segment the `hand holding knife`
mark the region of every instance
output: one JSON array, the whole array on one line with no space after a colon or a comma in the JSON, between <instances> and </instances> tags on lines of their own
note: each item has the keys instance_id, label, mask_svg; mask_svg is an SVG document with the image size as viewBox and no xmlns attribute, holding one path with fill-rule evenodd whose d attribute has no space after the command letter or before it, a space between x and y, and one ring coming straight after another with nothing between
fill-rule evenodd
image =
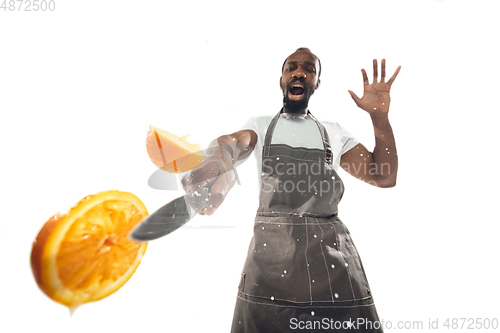
<instances>
[{"instance_id":1,"label":"hand holding knife","mask_svg":"<svg viewBox=\"0 0 500 333\"><path fill-rule=\"evenodd\" d=\"M178 229L191 220L196 214L207 215L211 215L220 205L229 191L236 182L236 174L231 155L222 145L215 146L201 164L184 176L182 180L182 184L187 194L171 201L144 219L129 233L129 237L134 241L145 242L162 237Z\"/></svg>"}]
</instances>

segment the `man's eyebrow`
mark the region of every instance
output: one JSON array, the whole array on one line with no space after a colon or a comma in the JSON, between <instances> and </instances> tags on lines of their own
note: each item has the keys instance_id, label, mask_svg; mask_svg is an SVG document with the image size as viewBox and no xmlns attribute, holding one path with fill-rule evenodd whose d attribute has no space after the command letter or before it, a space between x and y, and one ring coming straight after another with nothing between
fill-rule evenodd
<instances>
[{"instance_id":1,"label":"man's eyebrow","mask_svg":"<svg viewBox=\"0 0 500 333\"><path fill-rule=\"evenodd\" d=\"M296 61L290 61L292 62L288 62L287 65L294 64L292 65L297 65L298 62ZM313 66L316 67L315 65L316 64L308 61L305 61L305 63Z\"/></svg>"}]
</instances>

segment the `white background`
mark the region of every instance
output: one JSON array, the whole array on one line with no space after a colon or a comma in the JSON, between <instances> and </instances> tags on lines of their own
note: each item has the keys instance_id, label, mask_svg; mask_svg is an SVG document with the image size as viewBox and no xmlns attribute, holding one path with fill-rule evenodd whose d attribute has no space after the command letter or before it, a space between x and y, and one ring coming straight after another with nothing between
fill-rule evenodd
<instances>
[{"instance_id":1,"label":"white background","mask_svg":"<svg viewBox=\"0 0 500 333\"><path fill-rule=\"evenodd\" d=\"M35 284L29 264L31 245L42 225L53 213L66 210L87 194L113 189L133 192L152 212L182 192L153 190L146 181L156 169L145 151L145 136L150 124L181 135L191 133L190 141L204 145L219 135L236 131L250 115L275 115L282 105L278 81L283 60L299 46L310 47L323 63L322 85L311 100L310 109L318 118L339 121L370 149L374 146L373 133L369 117L354 104L347 90L362 94L361 67L366 69L371 80L371 60L386 57L389 77L399 64L403 67L393 87L390 117L396 138L400 163L397 187L390 189L372 188L341 171L347 189L340 207L340 217L348 225L362 258L382 320L396 322L438 320L441 326L447 318L498 318L498 202L498 93L499 89L498 6L497 1L250 1L96 1L56 0L55 12L0 12L1 211L0 228L0 330L7 332L132 332L229 332L238 283L251 235L257 197L255 161L249 160L239 170L242 184L234 188L219 211L213 217L199 217L167 237L151 242L139 269L124 287L105 300L81 306L71 318L67 309L46 297Z\"/></svg>"}]
</instances>

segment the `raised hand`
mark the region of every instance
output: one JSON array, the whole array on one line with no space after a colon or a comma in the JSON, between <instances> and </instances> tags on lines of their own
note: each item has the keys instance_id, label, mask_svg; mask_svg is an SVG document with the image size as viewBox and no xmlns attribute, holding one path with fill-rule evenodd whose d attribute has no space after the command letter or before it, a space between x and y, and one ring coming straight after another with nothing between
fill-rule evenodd
<instances>
[{"instance_id":1,"label":"raised hand","mask_svg":"<svg viewBox=\"0 0 500 333\"><path fill-rule=\"evenodd\" d=\"M373 59L373 81L370 85L368 79L365 69L360 70L362 71L364 90L363 95L360 99L353 91L349 90L348 91L353 99L357 106L369 113L371 115L386 113L389 111L390 99L390 89L392 84L396 78L402 66L398 67L395 72L389 80L390 81L385 82L385 59L382 59L381 68L381 79L378 83L378 67L377 60Z\"/></svg>"}]
</instances>

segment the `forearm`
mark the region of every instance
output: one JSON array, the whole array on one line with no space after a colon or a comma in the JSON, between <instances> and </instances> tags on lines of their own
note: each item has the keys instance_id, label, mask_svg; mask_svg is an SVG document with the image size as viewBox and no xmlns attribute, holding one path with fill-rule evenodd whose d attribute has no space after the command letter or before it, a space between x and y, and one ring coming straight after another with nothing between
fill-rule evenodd
<instances>
[{"instance_id":1,"label":"forearm","mask_svg":"<svg viewBox=\"0 0 500 333\"><path fill-rule=\"evenodd\" d=\"M223 149L229 153L233 165L238 161L243 160L249 156L253 150L255 146L257 139L255 132L248 130L242 130L229 135L224 135L212 141L209 146L214 148L214 150L219 150L222 156L223 155L221 151Z\"/></svg>"},{"instance_id":2,"label":"forearm","mask_svg":"<svg viewBox=\"0 0 500 333\"><path fill-rule=\"evenodd\" d=\"M373 166L376 170L377 184L382 187L390 187L395 186L396 182L398 166L398 159L395 140L391 126L388 118L388 114L386 113L382 115L372 115L371 118L374 129L375 141L375 147L373 151L372 158Z\"/></svg>"}]
</instances>

